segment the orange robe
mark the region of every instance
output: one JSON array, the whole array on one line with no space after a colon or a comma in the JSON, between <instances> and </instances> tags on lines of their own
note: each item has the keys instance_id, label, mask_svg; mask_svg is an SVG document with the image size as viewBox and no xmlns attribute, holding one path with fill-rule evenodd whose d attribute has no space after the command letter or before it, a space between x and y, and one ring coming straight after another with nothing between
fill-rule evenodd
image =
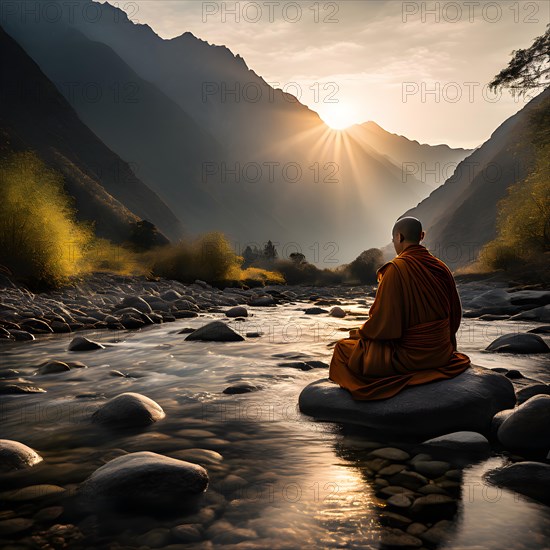
<instances>
[{"instance_id":1,"label":"orange robe","mask_svg":"<svg viewBox=\"0 0 550 550\"><path fill-rule=\"evenodd\" d=\"M470 365L469 357L456 351L456 333L461 322L462 312L461 304L454 279L448 267L420 244L409 246L392 260L382 266L377 273L379 285L374 302L369 311L369 319L359 328L359 338L346 338L337 342L330 365L329 378L351 392L353 398L357 400L376 400L392 397L408 385L416 385L453 377L465 371Z\"/></svg>"}]
</instances>

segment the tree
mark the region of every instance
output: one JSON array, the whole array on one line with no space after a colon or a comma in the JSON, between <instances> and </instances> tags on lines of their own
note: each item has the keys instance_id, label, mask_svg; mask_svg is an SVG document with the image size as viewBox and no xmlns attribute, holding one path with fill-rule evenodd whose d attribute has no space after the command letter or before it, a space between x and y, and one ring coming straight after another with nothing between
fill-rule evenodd
<instances>
[{"instance_id":1,"label":"tree","mask_svg":"<svg viewBox=\"0 0 550 550\"><path fill-rule=\"evenodd\" d=\"M268 240L268 241L264 247L264 257L269 260L273 260L277 258L278 254L274 245L271 240Z\"/></svg>"},{"instance_id":2,"label":"tree","mask_svg":"<svg viewBox=\"0 0 550 550\"><path fill-rule=\"evenodd\" d=\"M490 89L495 91L501 88L509 88L512 94L520 96L526 94L529 90L544 89L549 85L550 81L550 23L544 35L537 37L529 48L516 50L512 52L513 57L508 66L495 76L489 85Z\"/></svg>"},{"instance_id":3,"label":"tree","mask_svg":"<svg viewBox=\"0 0 550 550\"><path fill-rule=\"evenodd\" d=\"M372 248L363 252L354 260L350 263L348 269L351 276L364 284L374 284L377 282L376 275L376 271L383 263L383 254L381 250L377 248Z\"/></svg>"},{"instance_id":4,"label":"tree","mask_svg":"<svg viewBox=\"0 0 550 550\"><path fill-rule=\"evenodd\" d=\"M306 262L305 255L301 253L297 252L293 252L295 253L291 253L289 257L290 257L291 261L297 265L303 264Z\"/></svg>"}]
</instances>

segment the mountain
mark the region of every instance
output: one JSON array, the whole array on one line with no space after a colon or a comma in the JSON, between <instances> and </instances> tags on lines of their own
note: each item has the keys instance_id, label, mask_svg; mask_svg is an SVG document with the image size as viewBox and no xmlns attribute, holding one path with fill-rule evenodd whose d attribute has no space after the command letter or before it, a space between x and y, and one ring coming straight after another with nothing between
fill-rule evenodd
<instances>
[{"instance_id":1,"label":"mountain","mask_svg":"<svg viewBox=\"0 0 550 550\"><path fill-rule=\"evenodd\" d=\"M509 186L524 179L534 165L535 156L529 133L529 117L531 112L550 97L550 87L533 99L522 109L499 126L486 142L458 165L454 174L439 188L414 208L406 211L404 215L414 216L422 220L426 233L425 245L454 269L475 260L481 247L496 236L497 202L504 197Z\"/></svg>"},{"instance_id":2,"label":"mountain","mask_svg":"<svg viewBox=\"0 0 550 550\"><path fill-rule=\"evenodd\" d=\"M445 144L435 145L421 144L415 140L411 140L403 136L388 132L373 121L370 121L359 125L355 125L347 129L347 133L353 135L358 142L368 144L381 154L386 156L395 164L403 169L403 178L414 176L432 189L432 190L442 185L448 176L452 175L458 163L471 154L472 150L460 148L452 148Z\"/></svg>"},{"instance_id":3,"label":"mountain","mask_svg":"<svg viewBox=\"0 0 550 550\"><path fill-rule=\"evenodd\" d=\"M135 168L137 175L166 201L190 233L219 229L228 235L239 253L248 245L262 246L269 239L275 242L282 257L299 250L311 261L329 266L352 260L360 251L386 239L394 220L401 212L425 198L432 188L413 175L405 179L395 145L391 156L384 148L380 137L378 146L356 134L329 130L316 113L291 96L271 87L226 47L211 45L189 33L164 41L147 25L134 24L120 8L84 0L77 10L68 10L66 2L56 2L65 17L51 22L44 19L34 22L11 16L4 23L98 137ZM93 5L94 21L84 18L86 5Z\"/></svg>"},{"instance_id":4,"label":"mountain","mask_svg":"<svg viewBox=\"0 0 550 550\"><path fill-rule=\"evenodd\" d=\"M0 74L2 78L0 109L0 150L5 151L34 150L46 164L62 173L64 177L66 190L75 200L79 220L95 221L97 234L117 242L126 240L130 233L130 223L145 219L156 224L165 235L175 238L181 231L180 224L175 216L160 198L139 180L128 164L106 146L81 120L69 104L36 64L14 40L0 26Z\"/></svg>"}]
</instances>

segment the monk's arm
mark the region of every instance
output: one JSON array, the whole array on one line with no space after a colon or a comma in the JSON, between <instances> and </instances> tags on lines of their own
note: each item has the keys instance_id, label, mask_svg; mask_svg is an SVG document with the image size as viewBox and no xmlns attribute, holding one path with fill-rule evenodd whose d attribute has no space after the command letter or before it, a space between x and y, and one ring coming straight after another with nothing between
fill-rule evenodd
<instances>
[{"instance_id":1,"label":"monk's arm","mask_svg":"<svg viewBox=\"0 0 550 550\"><path fill-rule=\"evenodd\" d=\"M391 263L384 272L379 284L375 300L370 310L370 318L359 328L359 333L362 338L383 340L400 339L404 329L403 322L404 314L403 291L399 275L395 266Z\"/></svg>"}]
</instances>

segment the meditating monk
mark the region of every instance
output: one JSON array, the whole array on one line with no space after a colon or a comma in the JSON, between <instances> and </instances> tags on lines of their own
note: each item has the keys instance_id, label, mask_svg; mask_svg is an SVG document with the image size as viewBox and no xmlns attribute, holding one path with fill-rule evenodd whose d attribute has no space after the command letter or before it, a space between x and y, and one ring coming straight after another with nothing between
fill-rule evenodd
<instances>
[{"instance_id":1,"label":"meditating monk","mask_svg":"<svg viewBox=\"0 0 550 550\"><path fill-rule=\"evenodd\" d=\"M424 237L421 222L414 217L403 217L396 222L392 231L393 243L397 256L377 270L378 287L375 299L369 311L369 318L360 328L350 332L350 337L337 341L330 365L328 378L349 391L355 400L376 400L390 398L406 387L451 378L465 371L470 365L469 357L456 351L456 333L460 325L462 313L461 303L452 274L446 264L431 254L420 242Z\"/></svg>"}]
</instances>

